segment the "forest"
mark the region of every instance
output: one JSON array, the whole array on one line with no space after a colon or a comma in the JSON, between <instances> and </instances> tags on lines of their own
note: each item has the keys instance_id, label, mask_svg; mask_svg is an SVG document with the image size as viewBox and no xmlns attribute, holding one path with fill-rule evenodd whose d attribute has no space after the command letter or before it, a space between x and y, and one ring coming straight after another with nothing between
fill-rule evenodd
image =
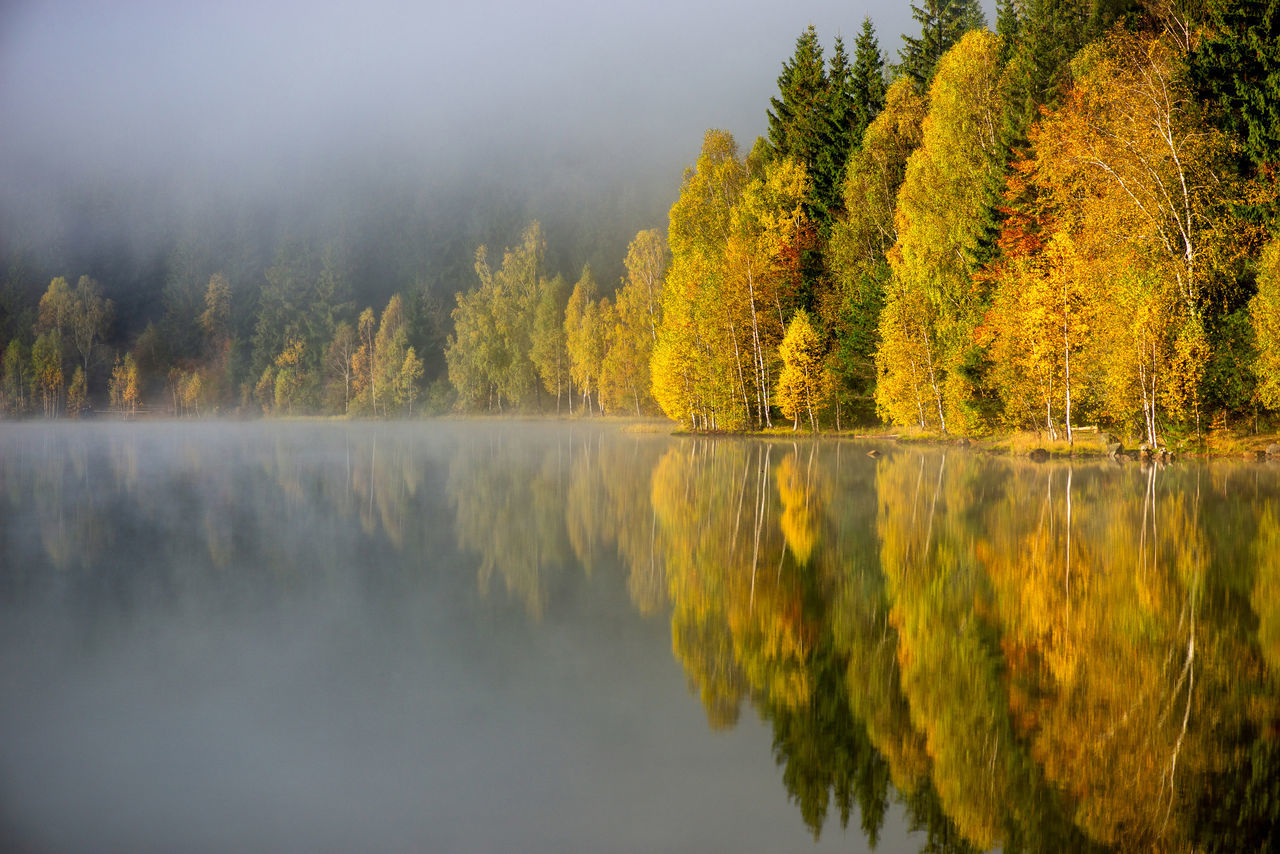
<instances>
[{"instance_id":1,"label":"forest","mask_svg":"<svg viewBox=\"0 0 1280 854\"><path fill-rule=\"evenodd\" d=\"M1280 150L1280 3L1244 0L1000 0L992 27L975 0L927 0L912 6L919 33L904 36L893 62L866 18L850 50L839 36L827 52L812 25L800 33L767 109L767 132L745 152L727 130L709 130L670 207L667 226L636 232L617 271L555 272L543 226L535 218L501 255L479 245L472 275L454 269L450 282L469 285L449 301L420 277L370 306L356 304L350 253L283 240L257 264L234 235L180 247L166 261L175 281L156 309L117 306L108 283L70 271L24 289L12 257L0 310L0 406L7 417L153 412L172 416L330 414L388 417L450 412L664 415L692 430L840 429L881 423L934 434L975 436L1029 429L1070 442L1077 426L1101 425L1155 448L1221 431L1269 428L1280 405L1280 230L1277 226Z\"/></svg>"}]
</instances>

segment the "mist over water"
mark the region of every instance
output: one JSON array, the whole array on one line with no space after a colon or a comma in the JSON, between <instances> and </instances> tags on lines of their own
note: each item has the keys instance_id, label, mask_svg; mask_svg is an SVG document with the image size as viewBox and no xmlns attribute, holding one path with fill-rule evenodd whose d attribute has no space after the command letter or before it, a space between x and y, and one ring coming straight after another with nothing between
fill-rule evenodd
<instances>
[{"instance_id":1,"label":"mist over water","mask_svg":"<svg viewBox=\"0 0 1280 854\"><path fill-rule=\"evenodd\" d=\"M532 533L527 517L564 519L575 468L593 470L600 441L644 472L670 441L553 425L57 425L11 425L0 441L0 847L29 851L349 851L785 849L808 837L778 783L766 728L754 720L714 738L671 653L665 606L642 617L629 594L627 572L604 542L578 542L591 553L589 573L563 532ZM561 504L527 507L519 490L485 491L522 477L539 482ZM524 563L516 550L494 562L492 549L504 543L537 559Z\"/></svg>"},{"instance_id":2,"label":"mist over water","mask_svg":"<svg viewBox=\"0 0 1280 854\"><path fill-rule=\"evenodd\" d=\"M1280 469L1226 462L1153 466L1105 461L1042 465L939 448L883 446L875 459L861 442L677 438L596 422L13 424L0 433L0 848L25 851L608 850L920 850L928 843L991 849L1021 841L1034 850L1266 849L1277 834L1280 698Z\"/></svg>"}]
</instances>

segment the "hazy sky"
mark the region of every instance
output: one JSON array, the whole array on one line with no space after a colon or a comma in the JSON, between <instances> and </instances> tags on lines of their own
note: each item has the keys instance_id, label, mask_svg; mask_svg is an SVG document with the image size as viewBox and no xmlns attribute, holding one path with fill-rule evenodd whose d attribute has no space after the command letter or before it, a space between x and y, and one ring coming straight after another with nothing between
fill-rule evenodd
<instances>
[{"instance_id":1,"label":"hazy sky","mask_svg":"<svg viewBox=\"0 0 1280 854\"><path fill-rule=\"evenodd\" d=\"M359 4L309 0L182 2L163 0L16 0L0 12L0 166L6 186L25 181L165 181L245 184L319 180L340 173L406 165L436 173L470 169L477 159L503 164L542 159L548 152L565 165L618 168L691 163L705 127L727 127L745 146L764 129L764 113L781 65L805 24L814 23L827 46L838 31L852 44L864 14L871 14L885 48L896 54L899 33L911 19L908 4L822 1L801 4L689 0L620 4L579 0L427 2L376 0Z\"/></svg>"},{"instance_id":2,"label":"hazy sky","mask_svg":"<svg viewBox=\"0 0 1280 854\"><path fill-rule=\"evenodd\" d=\"M814 24L828 53L838 33L850 49L868 13L890 60L896 60L903 30L915 30L907 0L812 0L804 3L745 0L658 0L627 4L584 0L409 2L405 0L111 0L0 0L0 256L20 255L58 276L90 271L118 293L156 287L157 263L183 237L218 230L258 235L258 253L286 238L337 240L370 258L399 259L397 270L360 273L388 293L433 270L447 293L466 285L476 244L510 245L529 218L543 219L554 269L574 273L588 260L615 281L629 238L640 228L663 227L684 168L695 160L707 127L732 130L745 152L766 127L766 112L783 64L807 24ZM402 247L423 246L416 261Z\"/></svg>"}]
</instances>

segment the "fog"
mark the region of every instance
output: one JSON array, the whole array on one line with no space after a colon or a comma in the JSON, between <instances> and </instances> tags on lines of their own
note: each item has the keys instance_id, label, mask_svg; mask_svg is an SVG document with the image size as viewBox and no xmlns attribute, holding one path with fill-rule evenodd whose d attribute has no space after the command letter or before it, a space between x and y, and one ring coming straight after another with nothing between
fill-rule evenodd
<instances>
[{"instance_id":1,"label":"fog","mask_svg":"<svg viewBox=\"0 0 1280 854\"><path fill-rule=\"evenodd\" d=\"M866 850L855 822L843 833L834 821L815 846L774 765L770 729L749 709L731 732L714 733L672 650L666 607L641 615L617 550L598 546L589 566L563 546L570 496L596 496L603 487L569 488L606 470L631 477L647 497L645 474L673 440L549 424L226 424L150 424L17 424L0 434L0 848L30 852L235 851L441 851ZM895 806L877 850L915 850ZM562 503L531 504L539 483L558 490ZM636 522L648 532L650 510L636 506ZM485 556L506 544L513 550L495 562ZM524 483L517 496L493 485Z\"/></svg>"},{"instance_id":2,"label":"fog","mask_svg":"<svg viewBox=\"0 0 1280 854\"><path fill-rule=\"evenodd\" d=\"M510 244L528 218L543 218L555 260L565 267L605 257L618 267L628 237L641 228L663 226L683 168L694 160L706 127L727 127L745 149L765 128L768 99L803 27L812 22L828 49L839 32L851 48L864 14L871 14L883 49L895 60L901 32L912 24L908 4L683 2L612 4L567 0L537 3L291 2L178 3L136 0L107 4L86 0L16 1L0 10L0 185L0 251L48 266L93 267L103 253L130 256L134 264L117 264L109 290L146 275L151 256L187 235L222 228L270 241L284 236L363 243L385 241L395 222L408 231L398 241L426 240L437 256L414 261L465 269L477 238Z\"/></svg>"}]
</instances>

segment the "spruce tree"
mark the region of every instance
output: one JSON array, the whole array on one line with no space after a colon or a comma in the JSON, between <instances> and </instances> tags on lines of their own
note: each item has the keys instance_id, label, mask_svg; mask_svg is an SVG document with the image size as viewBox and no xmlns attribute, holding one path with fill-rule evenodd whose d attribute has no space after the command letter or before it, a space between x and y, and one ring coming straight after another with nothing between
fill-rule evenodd
<instances>
[{"instance_id":1,"label":"spruce tree","mask_svg":"<svg viewBox=\"0 0 1280 854\"><path fill-rule=\"evenodd\" d=\"M1016 18L1014 43L1006 35L1002 47L1006 54L1009 95L1005 116L1004 143L1015 150L1025 144L1027 132L1042 106L1057 106L1069 82L1070 60L1080 48L1100 34L1093 27L1103 19L1095 18L1094 10L1097 5L1089 0L1026 0ZM1005 20L1006 9L1001 7L1002 27L1012 26Z\"/></svg>"},{"instance_id":2,"label":"spruce tree","mask_svg":"<svg viewBox=\"0 0 1280 854\"><path fill-rule=\"evenodd\" d=\"M856 127L857 105L850 63L841 38L837 37L834 44L827 77L828 86L825 100L827 115L828 132L823 150L819 152L818 161L809 172L816 185L821 184L821 198L817 201L828 214L828 220L834 210L838 209L846 162L850 149L860 137L860 130Z\"/></svg>"},{"instance_id":3,"label":"spruce tree","mask_svg":"<svg viewBox=\"0 0 1280 854\"><path fill-rule=\"evenodd\" d=\"M804 206L806 216L816 227L816 240L800 248L802 277L804 282L802 304L809 305L822 286L824 264L823 249L833 210L839 206L839 178L848 149L835 153L833 145L832 91L816 29L810 24L797 40L794 56L785 64L778 80L779 96L771 99L771 108L768 113L770 154L775 158L790 156L804 164L812 188Z\"/></svg>"},{"instance_id":4,"label":"spruce tree","mask_svg":"<svg viewBox=\"0 0 1280 854\"><path fill-rule=\"evenodd\" d=\"M1191 58L1191 78L1199 93L1219 108L1227 130L1240 140L1245 154L1257 165L1280 162L1280 0L1209 0L1209 15L1212 25L1211 33L1201 41Z\"/></svg>"},{"instance_id":5,"label":"spruce tree","mask_svg":"<svg viewBox=\"0 0 1280 854\"><path fill-rule=\"evenodd\" d=\"M877 37L870 17L864 17L861 31L855 43L854 63L851 72L851 85L853 96L855 116L852 133L852 143L854 147L860 146L865 130L884 107L886 90L884 63Z\"/></svg>"},{"instance_id":6,"label":"spruce tree","mask_svg":"<svg viewBox=\"0 0 1280 854\"><path fill-rule=\"evenodd\" d=\"M825 104L827 81L822 50L814 27L810 25L797 40L795 52L790 61L784 62L782 72L778 78L779 96L771 99L771 108L768 112L768 138L774 156L793 156L807 163L814 159L814 153L820 149L827 132L827 113Z\"/></svg>"},{"instance_id":7,"label":"spruce tree","mask_svg":"<svg viewBox=\"0 0 1280 854\"><path fill-rule=\"evenodd\" d=\"M904 36L904 46L900 52L901 62L898 68L899 73L911 77L921 92L927 91L940 57L968 31L985 27L985 18L977 0L924 0L923 5L912 4L913 17L922 25L919 37Z\"/></svg>"},{"instance_id":8,"label":"spruce tree","mask_svg":"<svg viewBox=\"0 0 1280 854\"><path fill-rule=\"evenodd\" d=\"M1019 40L1020 28L1020 19L1016 0L997 0L996 8L997 12L996 34L1001 37L1001 48L1000 57L1001 61L1007 63L1011 56Z\"/></svg>"}]
</instances>

